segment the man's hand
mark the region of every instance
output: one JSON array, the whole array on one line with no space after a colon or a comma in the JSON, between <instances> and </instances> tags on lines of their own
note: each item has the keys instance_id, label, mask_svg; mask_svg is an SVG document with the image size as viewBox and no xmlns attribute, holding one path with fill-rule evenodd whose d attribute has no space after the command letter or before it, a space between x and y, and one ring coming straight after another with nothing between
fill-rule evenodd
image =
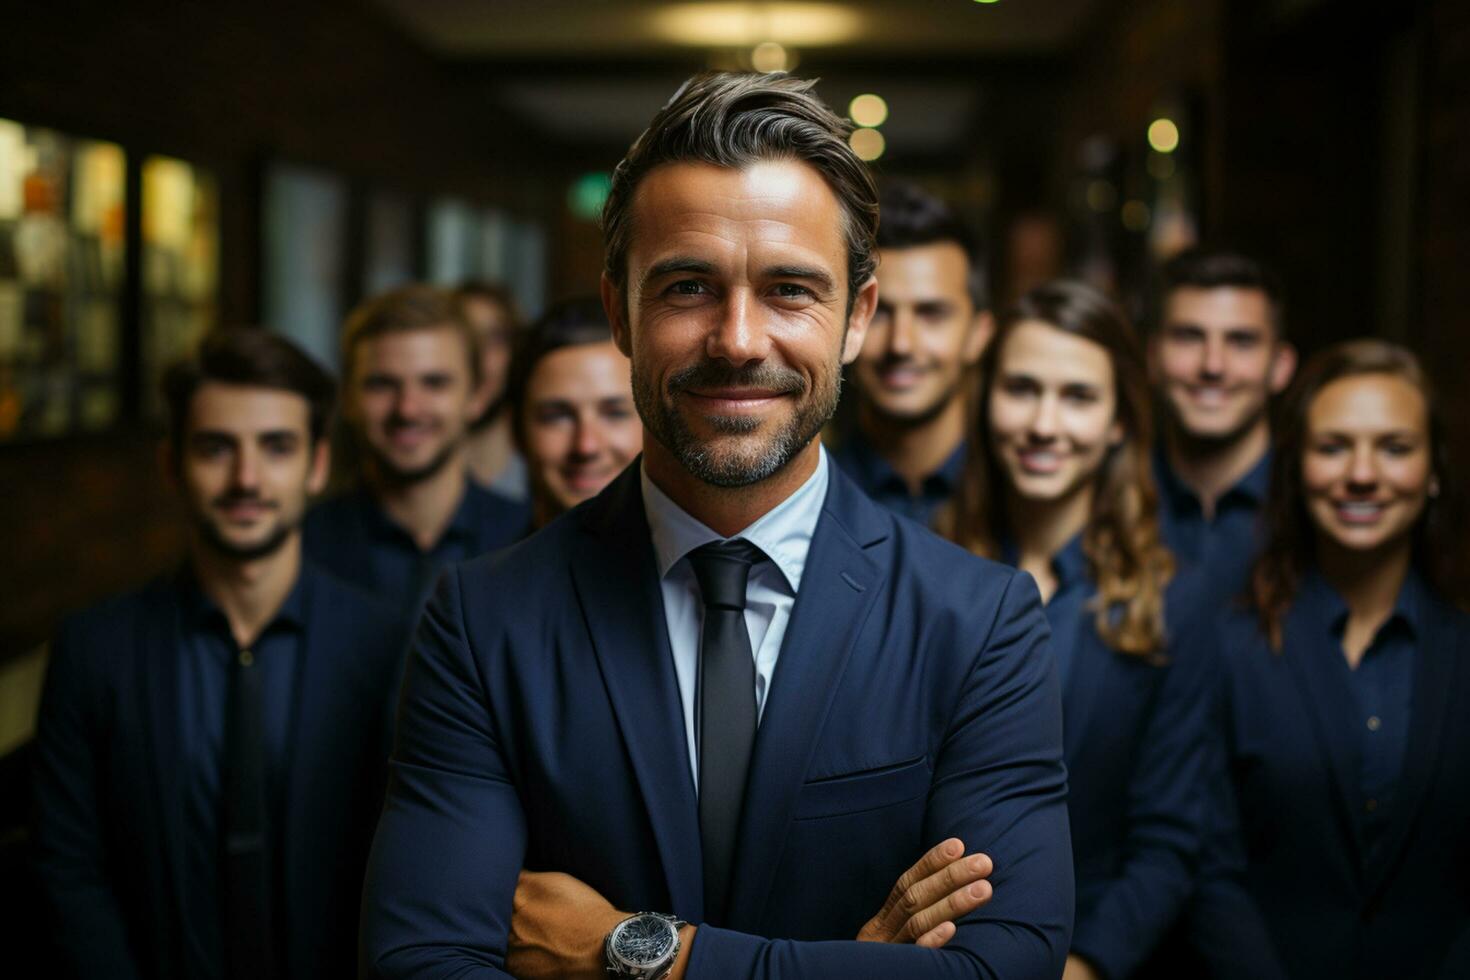
<instances>
[{"instance_id":1,"label":"man's hand","mask_svg":"<svg viewBox=\"0 0 1470 980\"><path fill-rule=\"evenodd\" d=\"M1101 980L1100 975L1090 963L1075 955L1068 955L1066 962L1062 980Z\"/></svg>"},{"instance_id":2,"label":"man's hand","mask_svg":"<svg viewBox=\"0 0 1470 980\"><path fill-rule=\"evenodd\" d=\"M940 948L955 935L955 921L987 902L994 891L986 879L993 871L992 861L984 854L965 855L963 842L953 837L934 847L900 877L880 911L862 927L857 937L859 941L909 943L932 948Z\"/></svg>"},{"instance_id":3,"label":"man's hand","mask_svg":"<svg viewBox=\"0 0 1470 980\"><path fill-rule=\"evenodd\" d=\"M606 980L604 940L608 933L629 914L617 910L595 890L572 876L556 872L540 873L521 871L513 901L513 912L506 964L507 972L523 980L538 978L581 978Z\"/></svg>"}]
</instances>

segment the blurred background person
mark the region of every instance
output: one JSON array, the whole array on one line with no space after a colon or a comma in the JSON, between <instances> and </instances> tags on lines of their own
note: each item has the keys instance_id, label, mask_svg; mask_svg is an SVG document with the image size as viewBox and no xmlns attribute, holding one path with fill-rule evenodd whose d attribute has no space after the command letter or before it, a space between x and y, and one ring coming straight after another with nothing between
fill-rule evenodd
<instances>
[{"instance_id":1,"label":"blurred background person","mask_svg":"<svg viewBox=\"0 0 1470 980\"><path fill-rule=\"evenodd\" d=\"M1400 346L1360 339L1329 348L1309 359L1283 407L1266 513L1266 542L1250 581L1253 609L1236 611L1224 624L1223 718L1217 733L1222 759L1216 809L1222 828L1201 883L1191 925L1196 943L1220 978L1445 978L1470 976L1470 719L1470 622L1463 550L1456 545L1464 514L1448 463L1438 403L1418 359Z\"/></svg>"},{"instance_id":2,"label":"blurred background person","mask_svg":"<svg viewBox=\"0 0 1470 980\"><path fill-rule=\"evenodd\" d=\"M467 471L465 449L470 423L481 415L484 396L476 338L450 293L434 287L412 284L368 300L349 315L343 333L343 417L362 449L362 468L356 488L312 508L305 521L304 538L308 556L342 577L394 601L410 614L416 613L445 563L465 560L512 542L528 521L528 508L472 482Z\"/></svg>"},{"instance_id":3,"label":"blurred background person","mask_svg":"<svg viewBox=\"0 0 1470 980\"><path fill-rule=\"evenodd\" d=\"M462 317L469 323L477 338L480 360L480 376L485 402L483 410L471 427L466 443L466 460L471 477L484 486L516 501L526 501L529 492L525 462L516 449L506 404L506 389L514 347L523 322L518 306L508 289L495 283L472 280L460 284L453 292Z\"/></svg>"},{"instance_id":4,"label":"blurred background person","mask_svg":"<svg viewBox=\"0 0 1470 980\"><path fill-rule=\"evenodd\" d=\"M1127 978L1143 965L1179 914L1188 895L1201 842L1204 752L1214 651L1209 596L1197 576L1179 573L1162 541L1149 462L1152 434L1149 387L1141 345L1117 305L1082 283L1059 281L1033 288L1007 313L981 364L981 388L962 485L952 510L941 523L958 544L1031 573L1041 591L1063 692L1063 725L1076 882L1076 920L1064 978Z\"/></svg>"},{"instance_id":5,"label":"blurred background person","mask_svg":"<svg viewBox=\"0 0 1470 980\"><path fill-rule=\"evenodd\" d=\"M1260 544L1259 516L1265 507L1271 455L1270 403L1291 381L1297 354L1285 335L1282 287L1273 275L1252 258L1226 251L1190 250L1163 265L1158 323L1149 344L1151 374L1167 419L1155 460L1165 540L1175 553L1197 567L1207 568L1224 595L1241 593Z\"/></svg>"},{"instance_id":6,"label":"blurred background person","mask_svg":"<svg viewBox=\"0 0 1470 980\"><path fill-rule=\"evenodd\" d=\"M993 328L986 292L984 260L959 216L943 201L914 185L897 182L885 186L880 200L878 306L859 357L852 367L858 401L857 425L834 458L874 500L926 526L954 492L964 460L965 415L973 369Z\"/></svg>"},{"instance_id":7,"label":"blurred background person","mask_svg":"<svg viewBox=\"0 0 1470 980\"><path fill-rule=\"evenodd\" d=\"M197 356L172 368L163 382L171 430L161 458L190 518L188 559L181 570L68 619L55 643L38 725L35 795L38 868L55 941L48 973L94 977L353 977L358 893L385 778L391 701L406 631L369 596L302 561L299 528L309 495L325 485L334 384L325 372L286 340L260 329L234 329L212 335Z\"/></svg>"},{"instance_id":8,"label":"blurred background person","mask_svg":"<svg viewBox=\"0 0 1470 980\"><path fill-rule=\"evenodd\" d=\"M531 490L532 526L538 529L566 510L596 495L639 455L642 447L642 427L632 396L630 361L616 347L599 297L586 297L557 304L527 330L511 367L508 402L516 442L527 463Z\"/></svg>"}]
</instances>

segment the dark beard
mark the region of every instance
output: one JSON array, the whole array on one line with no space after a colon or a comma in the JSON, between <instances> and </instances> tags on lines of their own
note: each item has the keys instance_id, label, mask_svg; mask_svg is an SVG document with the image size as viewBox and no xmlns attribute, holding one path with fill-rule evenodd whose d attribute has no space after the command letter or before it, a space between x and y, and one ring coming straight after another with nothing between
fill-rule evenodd
<instances>
[{"instance_id":1,"label":"dark beard","mask_svg":"<svg viewBox=\"0 0 1470 980\"><path fill-rule=\"evenodd\" d=\"M218 554L238 562L251 562L268 557L278 552L298 529L301 522L300 517L293 521L284 522L265 540L255 545L240 546L224 538L215 524L202 515L196 515L195 522L202 542Z\"/></svg>"},{"instance_id":2,"label":"dark beard","mask_svg":"<svg viewBox=\"0 0 1470 980\"><path fill-rule=\"evenodd\" d=\"M1240 425L1220 435L1196 435L1187 429L1166 397L1163 401L1175 444L1186 456L1209 456L1222 451L1242 439L1264 418L1268 417L1268 410L1265 405L1245 418Z\"/></svg>"},{"instance_id":3,"label":"dark beard","mask_svg":"<svg viewBox=\"0 0 1470 980\"><path fill-rule=\"evenodd\" d=\"M940 393L933 404L916 413L908 414L891 413L881 406L875 398L864 396L861 402L864 409L877 419L896 429L914 429L921 428L931 423L941 415L960 394L967 375L962 373L951 386Z\"/></svg>"},{"instance_id":4,"label":"dark beard","mask_svg":"<svg viewBox=\"0 0 1470 980\"><path fill-rule=\"evenodd\" d=\"M648 431L677 458L687 471L705 483L722 488L737 488L762 482L781 470L813 440L835 413L841 390L841 371L833 372L834 382L829 386L820 385L803 401L799 400L807 393L808 383L794 371L767 364L737 369L706 361L680 371L669 379L667 398L635 370L633 381L634 402ZM691 387L755 387L798 398L798 409L790 421L783 425L757 453L741 457L716 454L690 430L683 416L669 404L674 395ZM708 421L719 432L735 435L752 433L762 425L761 420L745 417L714 417Z\"/></svg>"},{"instance_id":5,"label":"dark beard","mask_svg":"<svg viewBox=\"0 0 1470 980\"><path fill-rule=\"evenodd\" d=\"M431 460L419 467L406 469L397 466L388 458L370 446L368 448L376 474L384 481L395 486L408 486L428 479L440 473L454 456L460 445L459 440L449 443Z\"/></svg>"}]
</instances>

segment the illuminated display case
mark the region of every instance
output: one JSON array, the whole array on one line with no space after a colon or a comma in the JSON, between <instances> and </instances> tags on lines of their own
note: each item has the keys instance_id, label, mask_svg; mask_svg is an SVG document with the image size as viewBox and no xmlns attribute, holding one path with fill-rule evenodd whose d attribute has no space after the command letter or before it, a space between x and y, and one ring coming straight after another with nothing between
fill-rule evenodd
<instances>
[{"instance_id":1,"label":"illuminated display case","mask_svg":"<svg viewBox=\"0 0 1470 980\"><path fill-rule=\"evenodd\" d=\"M149 418L162 417L160 378L168 364L189 352L218 322L219 256L219 199L217 182L211 173L183 160L151 155L143 163L141 178L142 256L141 295L143 407Z\"/></svg>"},{"instance_id":2,"label":"illuminated display case","mask_svg":"<svg viewBox=\"0 0 1470 980\"><path fill-rule=\"evenodd\" d=\"M0 443L32 440L103 429L118 421L123 399L121 300L126 262L125 228L126 164L120 146L0 119Z\"/></svg>"}]
</instances>

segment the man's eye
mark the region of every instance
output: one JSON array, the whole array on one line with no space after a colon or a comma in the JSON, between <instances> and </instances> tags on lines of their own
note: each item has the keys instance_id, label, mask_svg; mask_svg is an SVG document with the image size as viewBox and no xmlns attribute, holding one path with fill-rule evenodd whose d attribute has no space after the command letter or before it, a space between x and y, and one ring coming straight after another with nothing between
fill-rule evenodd
<instances>
[{"instance_id":1,"label":"man's eye","mask_svg":"<svg viewBox=\"0 0 1470 980\"><path fill-rule=\"evenodd\" d=\"M807 287L794 283L780 283L775 287L775 291L778 296L789 299L806 298L814 296L813 292Z\"/></svg>"},{"instance_id":2,"label":"man's eye","mask_svg":"<svg viewBox=\"0 0 1470 980\"><path fill-rule=\"evenodd\" d=\"M705 291L704 284L696 280L683 280L674 283L669 288L669 292L674 295L691 296L698 295Z\"/></svg>"}]
</instances>

